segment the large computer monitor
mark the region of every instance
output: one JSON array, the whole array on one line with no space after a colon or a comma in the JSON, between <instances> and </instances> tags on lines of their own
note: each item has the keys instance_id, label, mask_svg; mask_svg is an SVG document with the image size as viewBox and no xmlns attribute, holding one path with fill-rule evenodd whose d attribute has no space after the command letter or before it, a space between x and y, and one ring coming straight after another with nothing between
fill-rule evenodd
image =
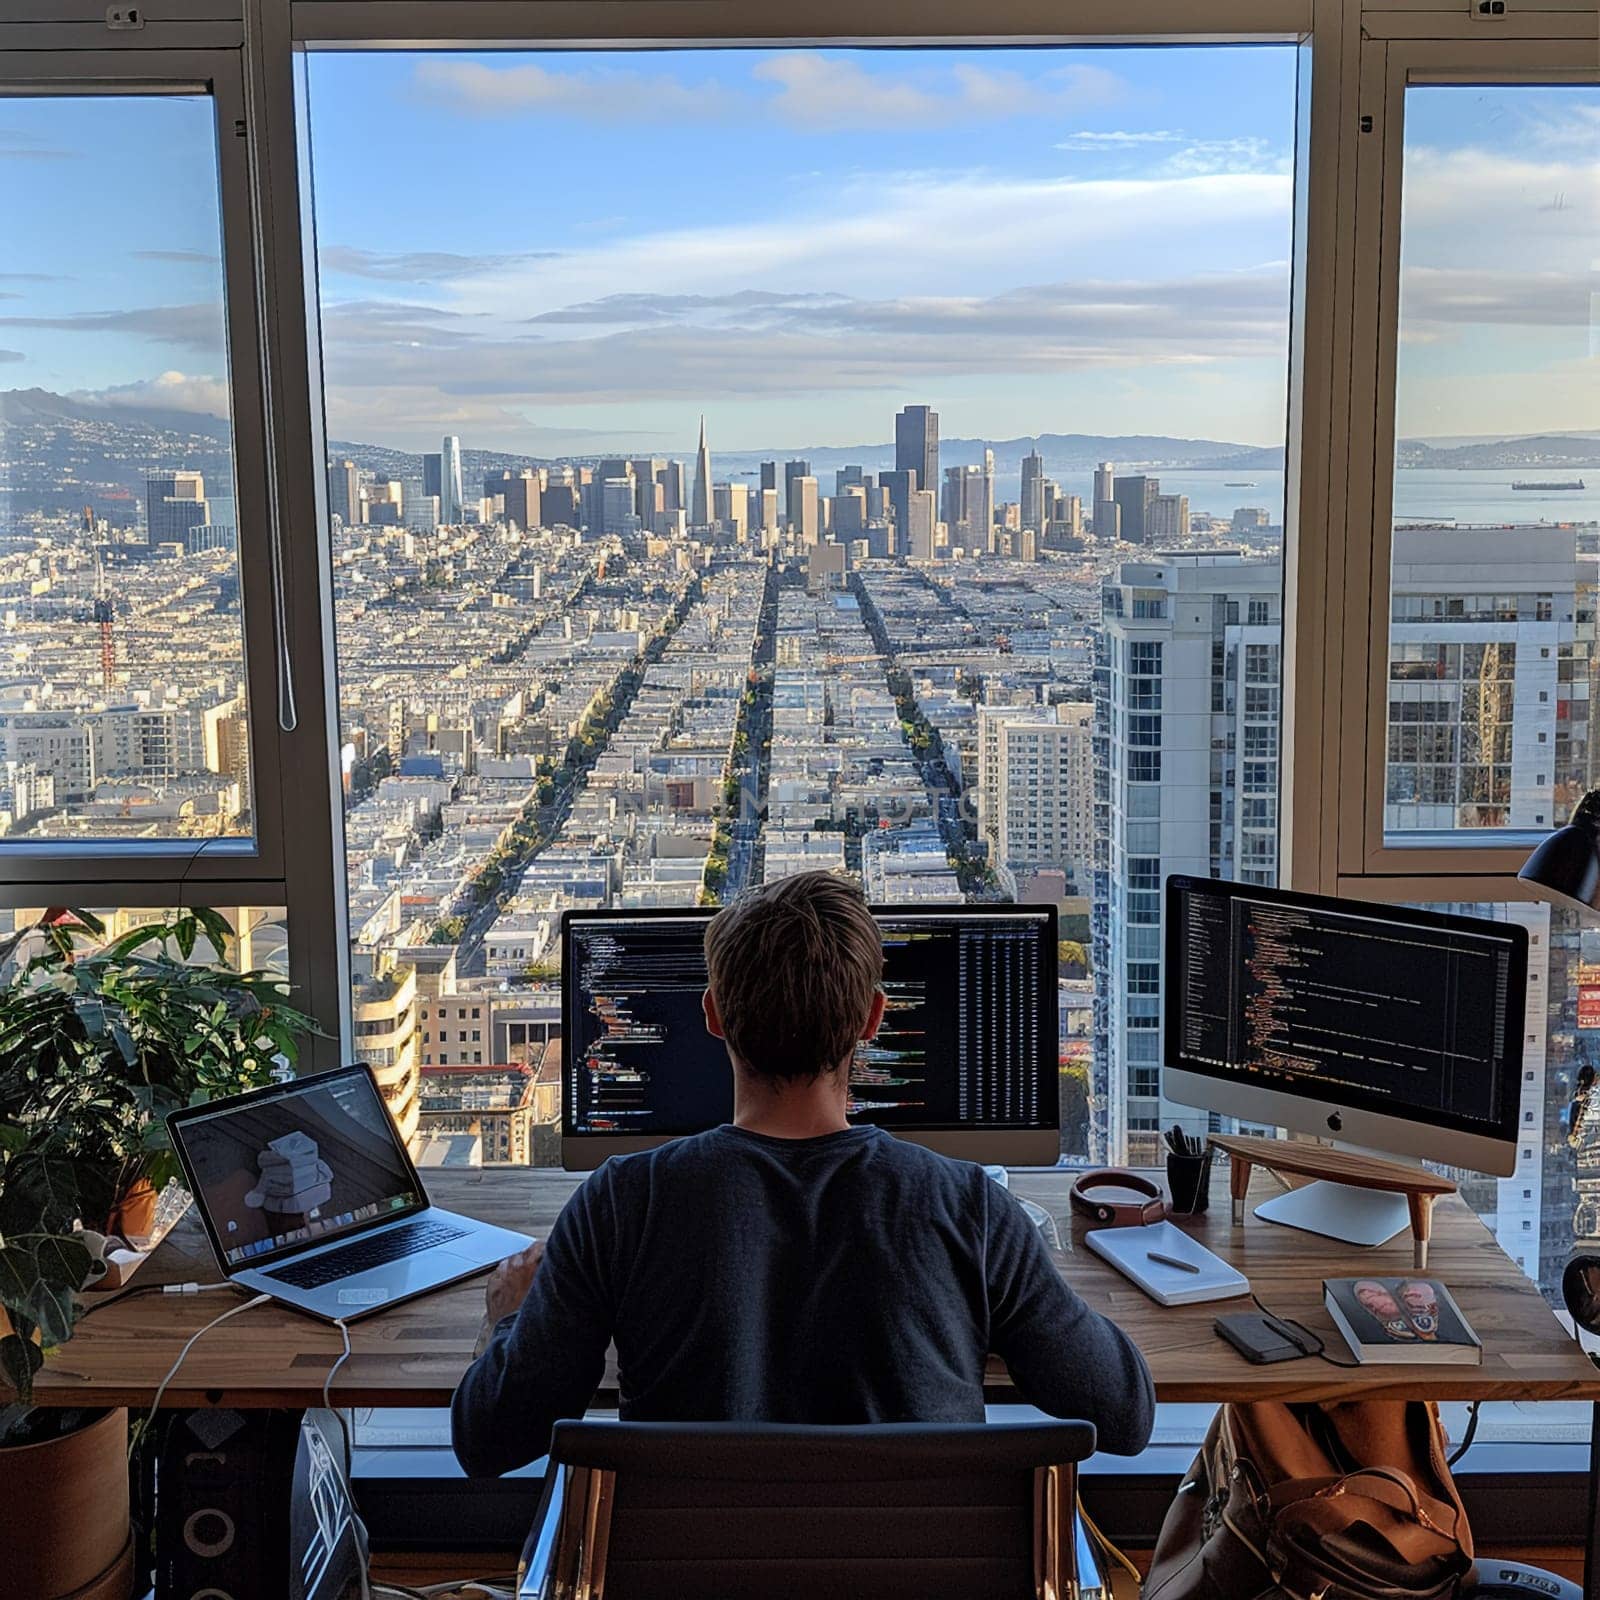
<instances>
[{"instance_id":1,"label":"large computer monitor","mask_svg":"<svg viewBox=\"0 0 1600 1600\"><path fill-rule=\"evenodd\" d=\"M860 1048L851 1079L851 1116L952 1156L1003 1165L1054 1165L1059 1157L1057 917L1051 906L997 905L872 909L884 938L886 1015L878 1038ZM706 1032L700 999L708 981L702 942L711 911L568 911L562 921L563 1025L562 1160L568 1170L588 1170L613 1154L636 1151L725 1123L732 1116L732 1074L723 1044Z\"/></svg>"},{"instance_id":2,"label":"large computer monitor","mask_svg":"<svg viewBox=\"0 0 1600 1600\"><path fill-rule=\"evenodd\" d=\"M1176 875L1167 878L1164 1031L1165 1092L1170 1099L1256 1123L1342 1140L1357 1147L1508 1176L1516 1165L1528 946L1526 928L1509 923ZM1319 1183L1267 1203L1256 1214L1356 1242L1375 1243L1407 1224L1403 1198Z\"/></svg>"}]
</instances>

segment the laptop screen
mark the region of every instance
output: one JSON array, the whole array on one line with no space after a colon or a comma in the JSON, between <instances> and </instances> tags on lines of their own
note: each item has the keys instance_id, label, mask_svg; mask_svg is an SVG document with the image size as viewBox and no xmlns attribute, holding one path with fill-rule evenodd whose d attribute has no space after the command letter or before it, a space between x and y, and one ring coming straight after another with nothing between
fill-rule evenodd
<instances>
[{"instance_id":1,"label":"laptop screen","mask_svg":"<svg viewBox=\"0 0 1600 1600\"><path fill-rule=\"evenodd\" d=\"M358 1070L299 1085L291 1082L214 1113L186 1117L173 1128L227 1267L240 1267L267 1260L286 1250L316 1244L367 1223L428 1204L397 1144L390 1118L367 1072Z\"/></svg>"}]
</instances>

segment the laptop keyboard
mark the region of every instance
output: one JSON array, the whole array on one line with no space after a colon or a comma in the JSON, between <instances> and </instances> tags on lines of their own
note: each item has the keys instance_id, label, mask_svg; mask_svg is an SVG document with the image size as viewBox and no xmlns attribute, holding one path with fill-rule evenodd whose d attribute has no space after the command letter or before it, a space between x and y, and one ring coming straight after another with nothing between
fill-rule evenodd
<instances>
[{"instance_id":1,"label":"laptop keyboard","mask_svg":"<svg viewBox=\"0 0 1600 1600\"><path fill-rule=\"evenodd\" d=\"M318 1288L465 1236L467 1229L432 1220L419 1220L399 1226L302 1261L289 1263L263 1275L302 1289Z\"/></svg>"}]
</instances>

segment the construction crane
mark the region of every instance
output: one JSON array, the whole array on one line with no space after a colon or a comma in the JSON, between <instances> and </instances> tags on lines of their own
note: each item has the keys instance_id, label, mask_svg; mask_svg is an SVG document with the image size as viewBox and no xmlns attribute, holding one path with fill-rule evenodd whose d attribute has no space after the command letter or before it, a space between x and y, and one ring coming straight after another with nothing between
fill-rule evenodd
<instances>
[{"instance_id":1,"label":"construction crane","mask_svg":"<svg viewBox=\"0 0 1600 1600\"><path fill-rule=\"evenodd\" d=\"M107 587L103 565L97 551L95 558L95 590L93 604L93 620L99 625L102 681L103 691L109 696L112 692L115 669L114 603Z\"/></svg>"}]
</instances>

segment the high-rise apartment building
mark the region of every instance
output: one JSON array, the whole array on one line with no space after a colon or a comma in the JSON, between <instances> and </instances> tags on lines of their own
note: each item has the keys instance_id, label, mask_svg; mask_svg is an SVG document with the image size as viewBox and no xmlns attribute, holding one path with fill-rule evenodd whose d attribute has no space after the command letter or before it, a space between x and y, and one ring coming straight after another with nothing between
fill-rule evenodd
<instances>
[{"instance_id":1,"label":"high-rise apartment building","mask_svg":"<svg viewBox=\"0 0 1600 1600\"><path fill-rule=\"evenodd\" d=\"M1164 1102L1161 1089L1162 884L1174 872L1271 884L1277 882L1279 695L1282 572L1279 561L1210 554L1123 563L1103 587L1095 705L1095 854L1092 926L1095 978L1096 1155L1114 1163L1153 1164L1160 1149L1160 1129L1177 1119L1193 1127L1197 1113Z\"/></svg>"},{"instance_id":2,"label":"high-rise apartment building","mask_svg":"<svg viewBox=\"0 0 1600 1600\"><path fill-rule=\"evenodd\" d=\"M447 436L443 439L440 458L440 520L443 525L452 526L462 523L464 511L463 475L460 440L457 436Z\"/></svg>"},{"instance_id":3,"label":"high-rise apartment building","mask_svg":"<svg viewBox=\"0 0 1600 1600\"><path fill-rule=\"evenodd\" d=\"M1397 832L1505 827L1541 830L1559 824L1595 779L1600 752L1591 736L1588 709L1595 670L1595 570L1592 558L1579 559L1576 528L1533 525L1518 527L1407 527L1393 533L1385 828Z\"/></svg>"},{"instance_id":4,"label":"high-rise apartment building","mask_svg":"<svg viewBox=\"0 0 1600 1600\"><path fill-rule=\"evenodd\" d=\"M977 825L979 836L992 861L997 860L1000 800L1004 792L1001 779L1001 728L1011 722L1039 722L1048 715L1035 702L1024 703L980 703L977 708L976 766L977 780Z\"/></svg>"},{"instance_id":5,"label":"high-rise apartment building","mask_svg":"<svg viewBox=\"0 0 1600 1600\"><path fill-rule=\"evenodd\" d=\"M1151 514L1153 505L1159 494L1159 479L1144 475L1134 475L1115 479L1114 496L1120 515L1120 537L1127 542L1145 544L1151 543Z\"/></svg>"},{"instance_id":6,"label":"high-rise apartment building","mask_svg":"<svg viewBox=\"0 0 1600 1600\"><path fill-rule=\"evenodd\" d=\"M991 726L995 745L994 769L997 791L986 811L995 819L994 854L998 869L1013 882L1038 871L1061 870L1080 893L1087 892L1092 871L1094 834L1092 737L1094 708L1090 703L1074 703L1042 708L996 708L1029 710L1030 716L997 719Z\"/></svg>"},{"instance_id":7,"label":"high-rise apartment building","mask_svg":"<svg viewBox=\"0 0 1600 1600\"><path fill-rule=\"evenodd\" d=\"M690 505L690 525L698 530L709 528L713 518L712 495L712 469L704 415L701 414Z\"/></svg>"},{"instance_id":8,"label":"high-rise apartment building","mask_svg":"<svg viewBox=\"0 0 1600 1600\"><path fill-rule=\"evenodd\" d=\"M939 481L939 415L924 405L911 405L903 408L895 417L895 466L898 471L911 470L917 473L916 488L935 489Z\"/></svg>"},{"instance_id":9,"label":"high-rise apartment building","mask_svg":"<svg viewBox=\"0 0 1600 1600\"><path fill-rule=\"evenodd\" d=\"M152 546L173 542L187 548L189 530L211 522L209 504L206 500L203 475L197 471L181 471L148 475L146 482L146 523L147 543Z\"/></svg>"},{"instance_id":10,"label":"high-rise apartment building","mask_svg":"<svg viewBox=\"0 0 1600 1600\"><path fill-rule=\"evenodd\" d=\"M422 456L423 470L421 491L424 495L442 498L442 483L441 456L437 453L427 453Z\"/></svg>"}]
</instances>

